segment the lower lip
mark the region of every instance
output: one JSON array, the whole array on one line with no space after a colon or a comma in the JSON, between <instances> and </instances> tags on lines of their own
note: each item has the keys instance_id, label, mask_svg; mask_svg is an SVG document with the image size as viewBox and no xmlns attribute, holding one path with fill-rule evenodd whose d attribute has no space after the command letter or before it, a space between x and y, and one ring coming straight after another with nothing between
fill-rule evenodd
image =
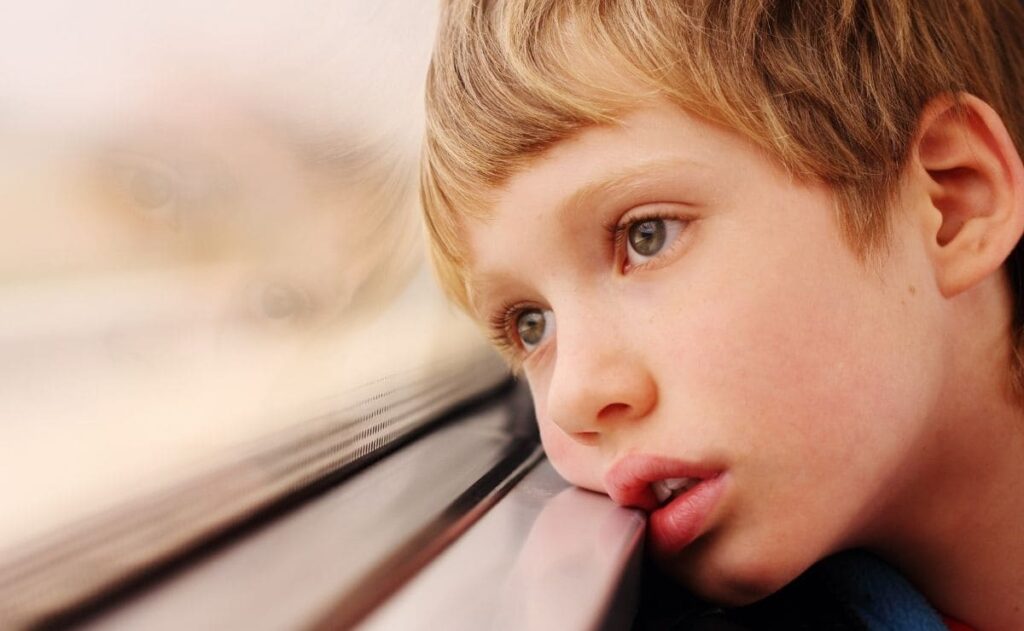
<instances>
[{"instance_id":1,"label":"lower lip","mask_svg":"<svg viewBox=\"0 0 1024 631\"><path fill-rule=\"evenodd\" d=\"M705 523L721 497L726 487L726 475L720 474L713 478L705 479L661 508L651 513L648 526L648 538L656 557L669 557L679 553L702 533Z\"/></svg>"}]
</instances>

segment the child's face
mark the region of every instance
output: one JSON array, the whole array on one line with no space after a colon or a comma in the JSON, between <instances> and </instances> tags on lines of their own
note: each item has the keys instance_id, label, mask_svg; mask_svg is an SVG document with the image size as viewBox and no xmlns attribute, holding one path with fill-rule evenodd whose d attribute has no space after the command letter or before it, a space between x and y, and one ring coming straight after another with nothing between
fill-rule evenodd
<instances>
[{"instance_id":1,"label":"child's face","mask_svg":"<svg viewBox=\"0 0 1024 631\"><path fill-rule=\"evenodd\" d=\"M727 601L749 601L780 587L821 557L844 546L868 544L898 506L938 392L940 361L937 339L942 314L918 227L908 220L896 218L890 254L880 266L863 265L841 238L832 198L825 186L798 184L747 141L664 104L630 114L619 127L590 129L554 147L497 191L493 216L467 226L473 261L470 278L480 318L504 314L534 396L543 440L551 460L567 480L651 511L656 505L646 483L659 477L702 477L718 473L651 516L649 536L653 551L670 570L704 595ZM618 240L607 227L625 226Z\"/></svg>"}]
</instances>

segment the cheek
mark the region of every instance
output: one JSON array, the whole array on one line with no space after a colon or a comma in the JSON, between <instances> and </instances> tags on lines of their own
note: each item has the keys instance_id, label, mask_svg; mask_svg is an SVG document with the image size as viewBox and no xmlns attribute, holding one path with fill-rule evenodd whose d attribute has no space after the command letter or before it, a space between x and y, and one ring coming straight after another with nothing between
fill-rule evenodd
<instances>
[{"instance_id":1,"label":"cheek","mask_svg":"<svg viewBox=\"0 0 1024 631\"><path fill-rule=\"evenodd\" d=\"M877 486L903 458L906 447L914 442L931 395L928 388L922 388L926 351L899 322L909 320L885 313L885 303L846 283L841 291L791 289L770 295L751 296L752 302L727 314L719 313L710 326L729 328L729 336L719 339L717 352L698 351L690 366L691 393L717 422L720 433L716 435L741 471L754 473L752 482L768 496L787 496L805 508L817 502L825 509L830 497L845 496L852 508L880 490ZM766 502L761 508L788 511L786 502ZM715 339L711 331L705 331L701 339ZM743 316L759 312L759 317Z\"/></svg>"},{"instance_id":2,"label":"cheek","mask_svg":"<svg viewBox=\"0 0 1024 631\"><path fill-rule=\"evenodd\" d=\"M830 224L819 216L817 222L805 221L806 239L796 242L782 234L772 234L770 226L743 233L749 239L772 238L738 246L730 265L704 266L715 271L702 278L692 293L704 299L680 311L689 314L683 344L676 347L674 370L691 401L700 401L700 412L712 414L730 433L731 445L745 445L751 456L771 452L795 453L809 459L833 457L828 448L847 454L851 446L871 441L892 444L900 422L911 422L929 407L938 383L935 367L940 365L934 341L938 326L929 326L930 316L921 292L908 293L908 285L922 287L928 282L910 259L899 259L896 253L883 270L867 270L835 235ZM803 208L802 215L815 217L814 208Z\"/></svg>"},{"instance_id":3,"label":"cheek","mask_svg":"<svg viewBox=\"0 0 1024 631\"><path fill-rule=\"evenodd\" d=\"M743 291L722 292L702 304L689 306L685 327L675 330L670 363L661 364L661 374L672 377L661 385L667 407L680 412L657 428L680 453L694 452L722 456L734 478L734 491L715 537L690 551L675 569L690 586L710 597L742 601L774 591L821 557L857 541L885 501L928 428L928 411L934 407L939 385L938 326L925 303L915 303L904 283L881 284L821 255L818 263L786 268L786 282L748 283ZM736 278L715 277L719 287L737 287Z\"/></svg>"}]
</instances>

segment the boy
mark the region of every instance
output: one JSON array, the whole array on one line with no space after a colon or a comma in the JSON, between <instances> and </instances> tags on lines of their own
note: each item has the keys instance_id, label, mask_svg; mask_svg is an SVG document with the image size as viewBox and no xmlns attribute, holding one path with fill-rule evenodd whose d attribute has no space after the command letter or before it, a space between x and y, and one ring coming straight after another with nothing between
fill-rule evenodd
<instances>
[{"instance_id":1,"label":"boy","mask_svg":"<svg viewBox=\"0 0 1024 631\"><path fill-rule=\"evenodd\" d=\"M978 629L1024 629L1024 417L1022 405L1020 238L1024 228L1024 171L1018 151L1024 131L1024 12L1016 1L765 0L454 0L446 7L430 72L422 193L435 263L451 297L483 324L530 384L548 457L567 480L649 512L649 545L658 562L686 585L711 600L733 604L751 603L783 587L825 556L851 548L867 548L899 569L938 611Z\"/></svg>"}]
</instances>

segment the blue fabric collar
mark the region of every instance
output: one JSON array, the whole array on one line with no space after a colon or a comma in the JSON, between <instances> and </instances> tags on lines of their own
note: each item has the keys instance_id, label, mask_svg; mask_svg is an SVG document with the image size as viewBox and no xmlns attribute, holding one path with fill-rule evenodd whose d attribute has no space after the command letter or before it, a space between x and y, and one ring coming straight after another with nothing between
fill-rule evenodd
<instances>
[{"instance_id":1,"label":"blue fabric collar","mask_svg":"<svg viewBox=\"0 0 1024 631\"><path fill-rule=\"evenodd\" d=\"M825 581L825 587L854 612L870 631L948 631L940 615L916 589L896 570L878 558L866 552L856 550L838 554L820 562L809 571L815 580Z\"/></svg>"}]
</instances>

